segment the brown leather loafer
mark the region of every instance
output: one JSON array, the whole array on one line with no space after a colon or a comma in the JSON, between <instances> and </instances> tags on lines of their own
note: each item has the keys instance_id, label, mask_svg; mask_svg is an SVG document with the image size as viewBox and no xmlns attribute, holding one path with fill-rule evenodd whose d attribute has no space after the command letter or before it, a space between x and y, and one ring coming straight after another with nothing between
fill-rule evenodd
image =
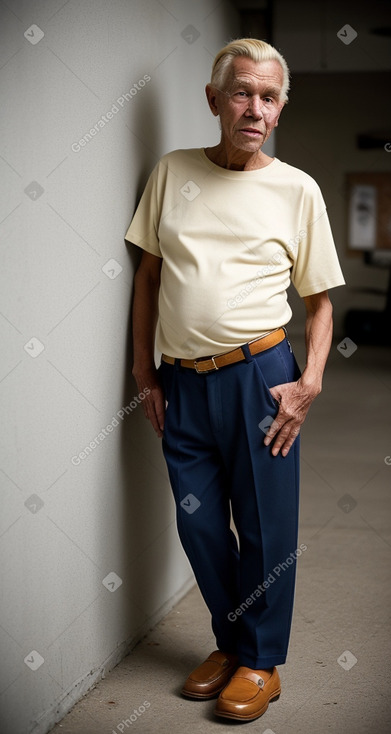
<instances>
[{"instance_id":1,"label":"brown leather loafer","mask_svg":"<svg viewBox=\"0 0 391 734\"><path fill-rule=\"evenodd\" d=\"M185 696L194 699L208 699L216 697L224 688L235 671L238 667L238 656L229 654L225 654L217 650L210 654L208 658L189 675L182 689L181 693Z\"/></svg>"},{"instance_id":2,"label":"brown leather loafer","mask_svg":"<svg viewBox=\"0 0 391 734\"><path fill-rule=\"evenodd\" d=\"M230 682L221 693L216 704L215 713L219 716L227 718L245 721L251 721L261 716L267 709L270 701L277 700L281 691L281 687L279 675L275 666L269 679L265 682L259 672L243 666L240 666L232 677Z\"/></svg>"}]
</instances>

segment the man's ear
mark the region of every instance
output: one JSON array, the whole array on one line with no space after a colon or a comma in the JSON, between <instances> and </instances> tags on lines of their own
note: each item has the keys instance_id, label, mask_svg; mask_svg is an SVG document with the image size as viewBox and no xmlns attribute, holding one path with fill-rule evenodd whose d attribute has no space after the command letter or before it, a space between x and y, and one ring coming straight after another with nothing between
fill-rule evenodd
<instances>
[{"instance_id":1,"label":"man's ear","mask_svg":"<svg viewBox=\"0 0 391 734\"><path fill-rule=\"evenodd\" d=\"M209 106L211 111L214 116L218 116L219 112L218 108L217 101L216 89L209 84L207 84L205 90Z\"/></svg>"}]
</instances>

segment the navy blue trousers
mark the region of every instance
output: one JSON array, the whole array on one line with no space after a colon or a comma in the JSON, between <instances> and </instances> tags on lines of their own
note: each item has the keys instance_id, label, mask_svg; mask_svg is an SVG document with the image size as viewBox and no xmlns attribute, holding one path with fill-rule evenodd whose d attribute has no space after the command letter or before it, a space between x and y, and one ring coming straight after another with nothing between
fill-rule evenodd
<instances>
[{"instance_id":1,"label":"navy blue trousers","mask_svg":"<svg viewBox=\"0 0 391 734\"><path fill-rule=\"evenodd\" d=\"M246 360L205 375L197 374L195 370L162 362L159 370L167 403L163 441L163 450L176 503L178 533L204 599L209 609L217 646L222 652L239 654L239 664L255 669L267 668L286 662L293 608L297 550L299 495L299 436L286 457L274 457L263 442L266 433L262 429L277 413L278 407L269 390L271 386L297 380L301 373L287 339L279 344L252 357L245 346ZM238 538L231 529L231 511Z\"/></svg>"}]
</instances>

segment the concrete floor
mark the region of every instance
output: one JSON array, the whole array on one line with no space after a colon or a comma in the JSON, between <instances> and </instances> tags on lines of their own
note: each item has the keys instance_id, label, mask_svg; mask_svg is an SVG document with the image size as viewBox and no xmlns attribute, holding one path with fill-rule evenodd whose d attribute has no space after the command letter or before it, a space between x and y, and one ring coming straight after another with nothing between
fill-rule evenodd
<instances>
[{"instance_id":1,"label":"concrete floor","mask_svg":"<svg viewBox=\"0 0 391 734\"><path fill-rule=\"evenodd\" d=\"M190 671L215 648L207 610L196 586L105 679L93 688L53 730L51 734L107 734L134 731L140 734L182 734L186 732L231 732L237 725L260 734L350 734L387 733L391 730L390 621L390 585L391 389L391 349L360 347L348 357L333 344L322 394L317 400L302 430L302 479L300 540L309 547L298 560L296 598L288 662L279 668L282 683L282 695L259 720L243 724L218 719L213 715L214 701L196 702L183 699L178 691ZM297 349L298 363L304 364Z\"/></svg>"}]
</instances>

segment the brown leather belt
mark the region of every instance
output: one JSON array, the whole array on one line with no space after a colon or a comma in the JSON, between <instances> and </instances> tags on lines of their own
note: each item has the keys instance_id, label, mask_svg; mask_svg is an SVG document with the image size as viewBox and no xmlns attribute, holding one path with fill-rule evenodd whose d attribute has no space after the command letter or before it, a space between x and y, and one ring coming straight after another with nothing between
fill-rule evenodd
<instances>
[{"instance_id":1,"label":"brown leather belt","mask_svg":"<svg viewBox=\"0 0 391 734\"><path fill-rule=\"evenodd\" d=\"M244 360L245 356L241 346L235 349L225 353L208 357L202 357L194 360L180 359L180 366L188 368L195 369L197 373L202 374L218 370L223 367ZM248 343L249 350L251 355L255 355L276 345L285 339L286 335L284 328L282 327L266 335L258 338ZM175 365L175 358L162 354L162 361Z\"/></svg>"}]
</instances>

